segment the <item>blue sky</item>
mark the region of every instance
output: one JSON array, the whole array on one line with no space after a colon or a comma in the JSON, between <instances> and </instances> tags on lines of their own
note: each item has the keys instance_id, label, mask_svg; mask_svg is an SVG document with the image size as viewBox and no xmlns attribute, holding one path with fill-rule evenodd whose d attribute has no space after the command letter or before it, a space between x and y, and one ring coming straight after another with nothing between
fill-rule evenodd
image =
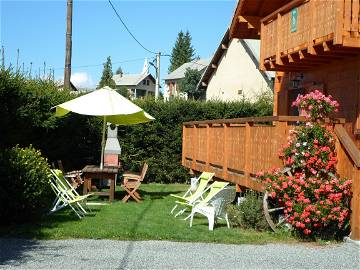
<instances>
[{"instance_id":1,"label":"blue sky","mask_svg":"<svg viewBox=\"0 0 360 270\"><path fill-rule=\"evenodd\" d=\"M118 12L129 28L141 43L151 51L159 51L170 54L179 30L189 30L192 36L192 43L197 55L203 58L211 57L230 23L236 4L236 0L206 1L137 1L111 0ZM107 0L98 1L88 0L73 0L73 36L72 59L72 79L81 87L94 87L100 78L106 57L111 56L114 72L120 65L125 73L139 73L142 69L145 56L150 60L155 56L147 52L136 43L126 31L116 16ZM6 63L16 65L17 49L19 49L19 65L24 64L26 71L32 62L32 75L39 74L39 67L42 73L45 60L47 69L55 67L55 77L59 79L63 78L65 49L66 15L66 0L38 1L23 0L23 1L1 0L1 46L4 46ZM161 77L167 74L169 63L169 57L161 57ZM151 73L155 74L154 70L150 68Z\"/></svg>"}]
</instances>

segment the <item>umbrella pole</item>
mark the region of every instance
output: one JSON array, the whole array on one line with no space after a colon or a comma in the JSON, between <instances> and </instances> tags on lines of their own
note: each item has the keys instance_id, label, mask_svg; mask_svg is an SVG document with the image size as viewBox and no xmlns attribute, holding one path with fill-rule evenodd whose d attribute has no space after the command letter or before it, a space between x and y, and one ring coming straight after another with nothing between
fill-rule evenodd
<instances>
[{"instance_id":1,"label":"umbrella pole","mask_svg":"<svg viewBox=\"0 0 360 270\"><path fill-rule=\"evenodd\" d=\"M104 156L105 140L106 124L106 116L104 116L103 125L102 135L101 150L101 159L100 168L103 169L104 163Z\"/></svg>"}]
</instances>

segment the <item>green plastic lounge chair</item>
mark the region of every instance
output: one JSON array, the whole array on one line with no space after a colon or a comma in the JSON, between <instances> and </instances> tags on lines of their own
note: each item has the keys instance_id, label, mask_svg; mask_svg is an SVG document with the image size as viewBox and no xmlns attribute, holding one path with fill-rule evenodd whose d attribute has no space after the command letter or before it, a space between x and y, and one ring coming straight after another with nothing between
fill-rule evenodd
<instances>
[{"instance_id":1,"label":"green plastic lounge chair","mask_svg":"<svg viewBox=\"0 0 360 270\"><path fill-rule=\"evenodd\" d=\"M67 180L64 176L61 170L56 169L51 171L52 176L50 180L50 184L52 188L56 195L53 205L50 211L52 213L57 211L67 206L68 206L76 213L79 218L82 218L87 212L81 204L87 198L93 194L88 194L83 196L79 195L77 191L74 188ZM88 211L91 210L87 207Z\"/></svg>"},{"instance_id":2,"label":"green plastic lounge chair","mask_svg":"<svg viewBox=\"0 0 360 270\"><path fill-rule=\"evenodd\" d=\"M178 205L192 205L195 201L199 199L203 199L204 192L207 190L208 184L211 180L215 174L213 173L207 172L203 172L198 178L199 183L196 190L193 193L190 187L183 196L179 196L174 194L169 195L177 199L176 203L175 201L175 206L172 208L171 213L173 214ZM188 206L184 207L179 211L175 214L175 217L185 212L187 208L187 207Z\"/></svg>"},{"instance_id":3,"label":"green plastic lounge chair","mask_svg":"<svg viewBox=\"0 0 360 270\"><path fill-rule=\"evenodd\" d=\"M209 230L213 230L214 224L219 219L225 219L227 223L227 227L230 228L230 226L226 209L226 206L234 201L236 193L234 186L221 188L221 186L217 186L215 190L210 190L209 194L204 200L197 203L193 206L192 211L190 217L190 227L192 227L193 218L195 213L199 213L207 217L209 225Z\"/></svg>"}]
</instances>

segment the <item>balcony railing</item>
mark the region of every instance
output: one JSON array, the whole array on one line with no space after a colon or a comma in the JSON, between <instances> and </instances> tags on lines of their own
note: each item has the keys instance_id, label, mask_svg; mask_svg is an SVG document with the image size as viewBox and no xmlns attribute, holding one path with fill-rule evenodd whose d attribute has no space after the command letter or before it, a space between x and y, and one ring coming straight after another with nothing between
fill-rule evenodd
<instances>
[{"instance_id":1,"label":"balcony railing","mask_svg":"<svg viewBox=\"0 0 360 270\"><path fill-rule=\"evenodd\" d=\"M262 184L255 179L256 172L267 170L274 167L283 167L282 163L278 156L279 149L287 142L288 132L301 122L305 122L305 117L287 116L273 116L271 117L243 118L187 122L183 124L183 136L182 165L196 171L207 171L214 172L216 177L239 185L248 188L259 191L263 190ZM360 239L360 151L343 127L344 119L338 119L332 122L337 139L336 148L338 160L337 168L341 177L353 179L352 221L352 239Z\"/></svg>"},{"instance_id":2,"label":"balcony railing","mask_svg":"<svg viewBox=\"0 0 360 270\"><path fill-rule=\"evenodd\" d=\"M294 0L261 20L261 48L260 55L261 69L290 71L307 70L312 69L318 65L334 59L333 57L342 57L351 56L359 53L360 44L359 19L359 12L360 0Z\"/></svg>"}]
</instances>

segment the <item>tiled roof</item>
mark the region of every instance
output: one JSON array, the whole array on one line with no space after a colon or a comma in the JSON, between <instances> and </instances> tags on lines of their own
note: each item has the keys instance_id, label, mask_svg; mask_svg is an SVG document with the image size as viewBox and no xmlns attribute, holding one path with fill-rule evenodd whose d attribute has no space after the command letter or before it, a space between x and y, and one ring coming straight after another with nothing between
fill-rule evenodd
<instances>
[{"instance_id":1,"label":"tiled roof","mask_svg":"<svg viewBox=\"0 0 360 270\"><path fill-rule=\"evenodd\" d=\"M113 75L113 79L118 86L134 86L138 85L141 81L149 76L153 81L155 81L153 77L150 73L142 73L140 74L122 74L124 75L119 74Z\"/></svg>"},{"instance_id":2,"label":"tiled roof","mask_svg":"<svg viewBox=\"0 0 360 270\"><path fill-rule=\"evenodd\" d=\"M164 80L170 80L177 79L181 79L185 77L185 73L188 68L193 69L199 70L199 71L203 70L209 65L210 61L210 59L201 59L197 60L190 62L184 64L169 74L165 76Z\"/></svg>"}]
</instances>

